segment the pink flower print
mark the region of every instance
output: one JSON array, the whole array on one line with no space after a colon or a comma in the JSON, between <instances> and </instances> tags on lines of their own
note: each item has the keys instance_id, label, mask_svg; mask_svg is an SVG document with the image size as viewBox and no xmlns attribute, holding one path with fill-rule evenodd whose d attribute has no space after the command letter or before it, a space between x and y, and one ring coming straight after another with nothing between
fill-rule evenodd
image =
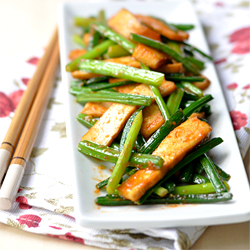
<instances>
[{"instance_id":1,"label":"pink flower print","mask_svg":"<svg viewBox=\"0 0 250 250\"><path fill-rule=\"evenodd\" d=\"M230 43L235 43L235 44L231 52L237 54L245 54L250 52L250 27L246 27L237 30L230 35L229 40Z\"/></svg>"},{"instance_id":2,"label":"pink flower print","mask_svg":"<svg viewBox=\"0 0 250 250\"><path fill-rule=\"evenodd\" d=\"M37 57L34 57L30 58L27 62L31 64L36 65L38 64L39 58Z\"/></svg>"},{"instance_id":3,"label":"pink flower print","mask_svg":"<svg viewBox=\"0 0 250 250\"><path fill-rule=\"evenodd\" d=\"M12 101L14 109L16 109L19 103L24 92L24 90L19 90L15 91L9 94L8 96Z\"/></svg>"},{"instance_id":4,"label":"pink flower print","mask_svg":"<svg viewBox=\"0 0 250 250\"><path fill-rule=\"evenodd\" d=\"M21 81L26 85L28 85L28 83L30 80L30 78L21 78Z\"/></svg>"},{"instance_id":5,"label":"pink flower print","mask_svg":"<svg viewBox=\"0 0 250 250\"><path fill-rule=\"evenodd\" d=\"M215 64L219 64L227 61L227 59L225 58L223 58L214 62Z\"/></svg>"},{"instance_id":6,"label":"pink flower print","mask_svg":"<svg viewBox=\"0 0 250 250\"><path fill-rule=\"evenodd\" d=\"M247 89L245 90L250 89L250 84L248 84L242 88L245 89Z\"/></svg>"},{"instance_id":7,"label":"pink flower print","mask_svg":"<svg viewBox=\"0 0 250 250\"><path fill-rule=\"evenodd\" d=\"M224 7L224 3L222 2L215 2L215 5L220 7Z\"/></svg>"},{"instance_id":8,"label":"pink flower print","mask_svg":"<svg viewBox=\"0 0 250 250\"><path fill-rule=\"evenodd\" d=\"M246 115L247 114L242 113L239 111L238 111L232 110L234 111L230 111L230 114L234 128L234 130L238 130L242 127L244 127L247 123L247 119L248 119Z\"/></svg>"},{"instance_id":9,"label":"pink flower print","mask_svg":"<svg viewBox=\"0 0 250 250\"><path fill-rule=\"evenodd\" d=\"M73 236L70 232L69 232L65 234L66 239L70 241L78 242L79 243L84 244L84 240L78 237Z\"/></svg>"},{"instance_id":10,"label":"pink flower print","mask_svg":"<svg viewBox=\"0 0 250 250\"><path fill-rule=\"evenodd\" d=\"M64 235L58 235L48 234L46 235L51 236L53 237L62 239L70 241L78 242L79 243L84 244L84 240L81 238L73 236L69 231L68 233L67 233Z\"/></svg>"},{"instance_id":11,"label":"pink flower print","mask_svg":"<svg viewBox=\"0 0 250 250\"><path fill-rule=\"evenodd\" d=\"M233 90L237 88L238 86L238 84L237 83L233 83L226 86L226 88L230 90Z\"/></svg>"},{"instance_id":12,"label":"pink flower print","mask_svg":"<svg viewBox=\"0 0 250 250\"><path fill-rule=\"evenodd\" d=\"M14 106L12 100L2 92L0 92L0 117L5 117L9 116L10 113L14 110Z\"/></svg>"},{"instance_id":13,"label":"pink flower print","mask_svg":"<svg viewBox=\"0 0 250 250\"><path fill-rule=\"evenodd\" d=\"M5 117L9 116L9 114L15 110L20 100L22 95L25 92L22 90L17 90L19 91L15 91L9 94L8 96L6 95L2 92L0 92L0 117Z\"/></svg>"},{"instance_id":14,"label":"pink flower print","mask_svg":"<svg viewBox=\"0 0 250 250\"><path fill-rule=\"evenodd\" d=\"M54 229L61 230L63 229L60 227L52 226L48 226Z\"/></svg>"},{"instance_id":15,"label":"pink flower print","mask_svg":"<svg viewBox=\"0 0 250 250\"><path fill-rule=\"evenodd\" d=\"M65 214L63 215L72 219L74 219L76 218L72 216L67 214Z\"/></svg>"},{"instance_id":16,"label":"pink flower print","mask_svg":"<svg viewBox=\"0 0 250 250\"><path fill-rule=\"evenodd\" d=\"M27 198L23 196L20 196L16 198L16 202L19 202L19 208L25 210L31 209L33 207L29 205L28 202Z\"/></svg>"},{"instance_id":17,"label":"pink flower print","mask_svg":"<svg viewBox=\"0 0 250 250\"><path fill-rule=\"evenodd\" d=\"M244 41L250 38L250 27L245 27L247 28L242 28L235 31L231 34L229 38L230 38L230 43L240 41Z\"/></svg>"},{"instance_id":18,"label":"pink flower print","mask_svg":"<svg viewBox=\"0 0 250 250\"><path fill-rule=\"evenodd\" d=\"M40 223L42 219L39 216L30 214L25 214L27 215L23 215L18 218L20 219L17 219L22 226L23 224L28 226L29 228L34 227L34 228L39 227L39 223Z\"/></svg>"},{"instance_id":19,"label":"pink flower print","mask_svg":"<svg viewBox=\"0 0 250 250\"><path fill-rule=\"evenodd\" d=\"M231 52L237 54L245 54L250 52L250 40L246 41L243 41L236 44L234 48L233 48Z\"/></svg>"}]
</instances>

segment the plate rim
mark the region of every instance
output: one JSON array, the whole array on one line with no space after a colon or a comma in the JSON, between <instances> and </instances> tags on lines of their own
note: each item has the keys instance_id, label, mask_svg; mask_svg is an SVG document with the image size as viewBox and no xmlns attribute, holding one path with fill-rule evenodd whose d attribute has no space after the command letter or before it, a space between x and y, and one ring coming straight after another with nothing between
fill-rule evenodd
<instances>
[{"instance_id":1,"label":"plate rim","mask_svg":"<svg viewBox=\"0 0 250 250\"><path fill-rule=\"evenodd\" d=\"M211 220L211 217L207 218L199 219L192 218L193 220L192 225L190 225L190 219L186 219L184 224L184 220L180 221L175 221L167 220L168 225L166 226L166 221L161 223L159 219L159 224L153 223L154 227L162 227L183 226L187 226L187 225L194 226L205 225L215 225L233 223L246 221L250 219L250 202L248 207L244 209L237 214L227 215L224 219L222 215L217 221ZM77 184L77 182L74 186L75 195L76 193L78 198L74 197L76 204L76 217L77 223L84 227L101 228L131 228L131 223L128 221L113 221L107 225L107 219L101 217L96 220L95 218L87 216L86 214L81 213L79 208L81 205L79 202L79 195ZM97 2L93 2L86 1L84 2L62 2L59 7L58 11L59 29L60 54L61 58L61 62L66 62L65 55L65 40L64 42L65 32L63 22L64 11L67 6L93 4ZM67 114L66 121L67 131L70 131L70 136L72 132L72 123L71 119L69 115L70 111L69 98L67 98ZM68 91L65 75L66 73L64 69L65 64L61 63L62 77L64 83L66 94ZM205 35L201 25L196 14L195 16L199 25L200 32L201 32L206 44L208 52L210 52L207 41L205 38ZM184 2L188 4L192 4L188 0L180 1L169 0L164 2L161 2L161 4L166 4L166 2ZM146 222L137 220L137 227L146 227ZM103 4L106 3L111 3L122 4L122 2L106 1L98 1ZM75 165L74 150L72 146L70 155L73 159ZM218 77L216 69L214 65L211 66L219 82ZM224 102L226 103L224 92L221 86L219 86L221 90L223 97ZM75 167L73 167L75 179L78 175ZM70 145L73 145L72 137L69 136ZM145 4L150 5L155 3L149 2L142 2ZM133 2L133 4L142 4L137 2ZM120 223L127 223L125 224L119 226ZM236 143L236 138L234 133L234 139ZM131 2L127 2L127 4L131 5ZM237 144L238 152L239 155L239 149ZM233 127L231 123L231 130ZM226 104L227 110L228 112L228 108ZM241 161L244 168L242 160Z\"/></svg>"}]
</instances>

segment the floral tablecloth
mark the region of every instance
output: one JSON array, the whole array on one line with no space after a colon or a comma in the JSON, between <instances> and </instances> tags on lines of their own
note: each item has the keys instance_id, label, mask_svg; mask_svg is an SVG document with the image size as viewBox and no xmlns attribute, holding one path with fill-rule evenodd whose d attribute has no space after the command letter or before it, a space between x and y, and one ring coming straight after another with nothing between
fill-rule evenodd
<instances>
[{"instance_id":1,"label":"floral tablecloth","mask_svg":"<svg viewBox=\"0 0 250 250\"><path fill-rule=\"evenodd\" d=\"M12 209L8 211L0 211L0 222L34 233L43 234L88 245L114 249L188 249L199 237L205 231L206 226L200 227L169 229L115 230L102 230L83 228L75 223L74 215L72 177L69 172L70 164L60 155L67 155L67 143L64 110L64 90L61 85L60 72L56 80L38 136L15 202ZM250 139L250 81L249 77L250 53L250 34L249 1L218 1L194 0L193 3L204 29L224 91L241 152L243 157L249 147ZM0 119L1 123L0 140L4 137L21 97L27 86L29 80L35 71L38 60L43 55L43 50L39 50L25 62L19 62L12 82L8 85L0 85Z\"/></svg>"}]
</instances>

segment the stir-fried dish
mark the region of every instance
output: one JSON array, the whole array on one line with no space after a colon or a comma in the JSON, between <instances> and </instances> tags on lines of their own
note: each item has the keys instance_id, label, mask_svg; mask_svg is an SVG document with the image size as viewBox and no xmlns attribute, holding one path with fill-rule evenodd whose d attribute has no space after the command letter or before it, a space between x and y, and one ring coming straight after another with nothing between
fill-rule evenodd
<instances>
[{"instance_id":1,"label":"stir-fried dish","mask_svg":"<svg viewBox=\"0 0 250 250\"><path fill-rule=\"evenodd\" d=\"M209 102L214 98L210 94L204 95L202 91L209 87L210 82L207 76L202 75L206 60L212 60L209 56L187 42L189 36L188 31L195 27L190 24L177 24L169 23L157 17L135 14L125 9L121 9L107 20L102 9L96 16L88 17L75 17L74 21L81 31L80 35L74 35L73 39L81 47L70 52L69 57L71 61L66 67L66 71L70 72L74 79L70 86L70 93L76 96L76 101L84 105L76 119L90 130L79 139L78 151L83 154L104 161L114 163L111 176L96 185L96 189L106 189L107 195L96 199L96 204L109 206L116 205L186 203L206 203L224 201L232 199L228 183L230 176L212 161L208 151L223 142L221 138L210 138L211 128L206 119L211 113Z\"/></svg>"}]
</instances>

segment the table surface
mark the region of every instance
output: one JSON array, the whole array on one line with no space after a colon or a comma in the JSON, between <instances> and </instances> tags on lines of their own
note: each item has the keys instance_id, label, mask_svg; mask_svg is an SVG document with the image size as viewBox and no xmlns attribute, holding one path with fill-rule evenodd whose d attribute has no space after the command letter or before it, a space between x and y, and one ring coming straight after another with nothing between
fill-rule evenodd
<instances>
[{"instance_id":1,"label":"table surface","mask_svg":"<svg viewBox=\"0 0 250 250\"><path fill-rule=\"evenodd\" d=\"M57 7L61 0L20 0L0 0L0 20L1 24L0 55L1 80L0 84L5 84L10 79L12 79L12 62L18 57L22 57L31 56L33 52L42 47L45 47L56 25ZM73 250L81 249L88 250L100 249L94 247L84 246L74 242L70 242L47 236L33 234L5 225L0 223L0 236L1 234L0 247L1 250L12 249L24 249L28 250L36 248L37 250L44 249L58 249L62 250L71 248ZM250 249L249 239L250 237L250 222L216 226L210 226L192 247L191 249ZM244 163L249 177L250 170L250 150L248 150Z\"/></svg>"}]
</instances>

